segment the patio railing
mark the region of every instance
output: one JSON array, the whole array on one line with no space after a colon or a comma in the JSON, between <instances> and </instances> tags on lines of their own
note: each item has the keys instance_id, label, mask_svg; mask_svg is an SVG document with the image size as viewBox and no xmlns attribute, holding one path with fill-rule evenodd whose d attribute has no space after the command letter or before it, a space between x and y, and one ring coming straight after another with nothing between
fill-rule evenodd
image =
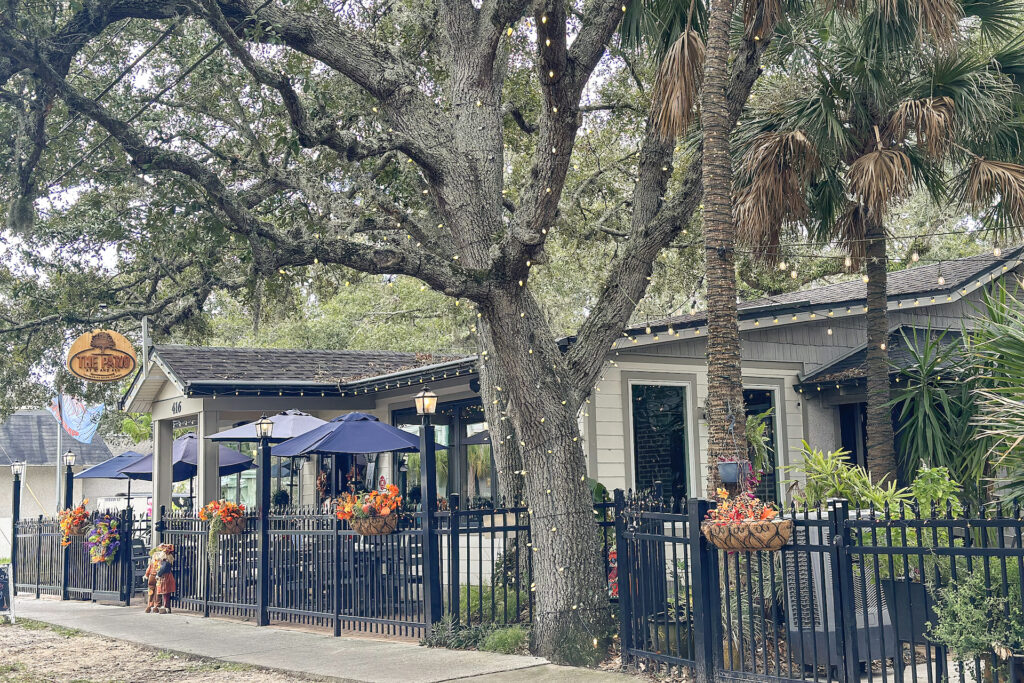
<instances>
[{"instance_id":1,"label":"patio railing","mask_svg":"<svg viewBox=\"0 0 1024 683\"><path fill-rule=\"evenodd\" d=\"M701 682L737 680L874 682L1024 681L1024 600L1024 556L1021 511L922 511L909 505L896 510L851 510L845 500L832 501L825 509L791 507L784 514L795 522L791 542L778 552L725 552L712 547L699 531L709 505L706 501L687 500L678 514L657 498L616 493L620 509L617 530L620 637L623 660L657 670L686 670ZM958 639L966 653L955 654L945 643ZM942 604L959 605L943 614Z\"/></svg>"}]
</instances>

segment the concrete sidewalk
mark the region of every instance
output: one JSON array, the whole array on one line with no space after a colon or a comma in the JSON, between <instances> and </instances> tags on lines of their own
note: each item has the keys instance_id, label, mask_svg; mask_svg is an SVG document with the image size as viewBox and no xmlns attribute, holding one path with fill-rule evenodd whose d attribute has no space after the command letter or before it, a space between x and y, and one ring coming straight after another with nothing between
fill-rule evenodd
<instances>
[{"instance_id":1,"label":"concrete sidewalk","mask_svg":"<svg viewBox=\"0 0 1024 683\"><path fill-rule=\"evenodd\" d=\"M16 616L76 629L145 646L278 670L356 683L425 683L469 679L476 683L514 681L592 681L596 683L635 681L633 677L622 674L555 666L540 658L422 647L416 644L358 637L335 638L326 634L271 627L258 628L249 624L182 613L167 615L144 614L142 606L127 608L69 601L23 599L16 598Z\"/></svg>"}]
</instances>

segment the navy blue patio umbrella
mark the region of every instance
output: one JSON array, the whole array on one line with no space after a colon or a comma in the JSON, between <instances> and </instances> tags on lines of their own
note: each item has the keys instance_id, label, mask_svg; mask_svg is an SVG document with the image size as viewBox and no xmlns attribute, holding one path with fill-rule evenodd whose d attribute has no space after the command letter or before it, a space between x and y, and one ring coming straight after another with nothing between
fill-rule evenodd
<instances>
[{"instance_id":1,"label":"navy blue patio umbrella","mask_svg":"<svg viewBox=\"0 0 1024 683\"><path fill-rule=\"evenodd\" d=\"M306 433L272 447L271 453L276 456L295 457L314 453L341 454L367 454L389 452L415 452L419 450L419 436L380 421L377 417L365 413L353 412L336 418ZM436 448L443 450L448 446L437 444Z\"/></svg>"},{"instance_id":2,"label":"navy blue patio umbrella","mask_svg":"<svg viewBox=\"0 0 1024 683\"><path fill-rule=\"evenodd\" d=\"M491 436L489 430L485 430L482 431L470 436L461 442L465 445L491 445Z\"/></svg>"},{"instance_id":3,"label":"navy blue patio umbrella","mask_svg":"<svg viewBox=\"0 0 1024 683\"><path fill-rule=\"evenodd\" d=\"M99 478L118 479L128 479L128 476L120 471L123 468L135 463L146 455L133 451L126 451L107 460L84 470L73 477L77 479Z\"/></svg>"},{"instance_id":4,"label":"navy blue patio umbrella","mask_svg":"<svg viewBox=\"0 0 1024 683\"><path fill-rule=\"evenodd\" d=\"M103 478L127 480L127 497L128 505L131 506L131 480L127 475L119 470L137 462L147 456L134 451L127 451L74 475L74 479Z\"/></svg>"},{"instance_id":5,"label":"navy blue patio umbrella","mask_svg":"<svg viewBox=\"0 0 1024 683\"><path fill-rule=\"evenodd\" d=\"M272 437L268 440L273 443L282 442L301 435L326 424L327 422L299 410L288 410L267 418L273 423ZM260 441L256 431L256 424L257 420L250 422L213 435L207 438L214 441L241 442L256 442Z\"/></svg>"},{"instance_id":6,"label":"navy blue patio umbrella","mask_svg":"<svg viewBox=\"0 0 1024 683\"><path fill-rule=\"evenodd\" d=\"M178 482L193 478L198 474L198 439L194 433L187 433L174 440L172 448L172 482ZM223 446L219 446L219 476L225 476L256 468L256 466L249 457L236 450ZM119 470L130 479L152 481L154 461L152 453Z\"/></svg>"},{"instance_id":7,"label":"navy blue patio umbrella","mask_svg":"<svg viewBox=\"0 0 1024 683\"><path fill-rule=\"evenodd\" d=\"M365 413L353 412L336 418L304 434L272 447L271 454L276 456L295 457L318 453L331 455L331 497L335 493L334 488L337 477L339 455L374 454L388 452L419 452L419 436L380 421L377 417ZM437 444L436 448L443 450L448 447Z\"/></svg>"}]
</instances>

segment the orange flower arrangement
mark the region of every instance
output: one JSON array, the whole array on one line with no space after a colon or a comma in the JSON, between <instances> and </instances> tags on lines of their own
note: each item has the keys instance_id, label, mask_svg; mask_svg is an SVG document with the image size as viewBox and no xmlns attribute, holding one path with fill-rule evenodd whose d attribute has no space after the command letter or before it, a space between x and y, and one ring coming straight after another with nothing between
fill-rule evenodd
<instances>
[{"instance_id":1,"label":"orange flower arrangement","mask_svg":"<svg viewBox=\"0 0 1024 683\"><path fill-rule=\"evenodd\" d=\"M749 493L742 494L734 499L730 500L728 491L722 487L717 490L718 506L707 513L706 519L714 524L719 525L757 521L770 521L777 517L778 511L772 504L766 503Z\"/></svg>"},{"instance_id":2,"label":"orange flower arrangement","mask_svg":"<svg viewBox=\"0 0 1024 683\"><path fill-rule=\"evenodd\" d=\"M337 504L336 513L338 519L343 520L360 519L387 516L398 510L402 502L398 487L392 484L387 487L385 491L371 491L360 496L350 493L342 495Z\"/></svg>"},{"instance_id":3,"label":"orange flower arrangement","mask_svg":"<svg viewBox=\"0 0 1024 683\"><path fill-rule=\"evenodd\" d=\"M212 501L199 510L199 518L204 521L212 521L215 517L225 524L230 523L244 516L245 506L236 504L228 501L221 500L219 501Z\"/></svg>"},{"instance_id":4,"label":"orange flower arrangement","mask_svg":"<svg viewBox=\"0 0 1024 683\"><path fill-rule=\"evenodd\" d=\"M84 535L85 527L89 520L89 514L84 506L88 503L88 499L84 499L81 504L74 508L62 510L59 514L59 523L62 534L62 546L67 546L71 544L70 537L77 535Z\"/></svg>"}]
</instances>

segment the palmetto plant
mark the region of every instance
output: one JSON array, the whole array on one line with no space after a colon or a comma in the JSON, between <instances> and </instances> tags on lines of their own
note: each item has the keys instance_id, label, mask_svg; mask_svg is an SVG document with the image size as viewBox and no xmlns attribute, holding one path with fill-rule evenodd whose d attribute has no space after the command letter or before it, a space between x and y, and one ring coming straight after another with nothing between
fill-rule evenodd
<instances>
[{"instance_id":1,"label":"palmetto plant","mask_svg":"<svg viewBox=\"0 0 1024 683\"><path fill-rule=\"evenodd\" d=\"M853 268L862 265L867 286L868 466L876 481L896 472L891 419L888 351L886 224L895 203L924 187L937 201L955 204L1003 234L1024 220L1024 167L1012 161L1020 156L1020 77L1024 72L1024 41L1018 35L1019 0L859 0L833 3L833 11L810 10L787 21L785 35L777 41L780 69L757 96L756 110L739 133L736 211L740 240L754 246L769 262L777 256L784 236L790 232L825 242L837 242L849 251Z\"/></svg>"},{"instance_id":2,"label":"palmetto plant","mask_svg":"<svg viewBox=\"0 0 1024 683\"><path fill-rule=\"evenodd\" d=\"M986 379L985 386L976 392L979 408L977 420L980 432L992 442L992 459L995 466L1004 470L995 491L1005 499L1018 502L1024 501L1024 302L1007 292L1002 286L985 297L985 314L974 332L969 348L975 372Z\"/></svg>"}]
</instances>

